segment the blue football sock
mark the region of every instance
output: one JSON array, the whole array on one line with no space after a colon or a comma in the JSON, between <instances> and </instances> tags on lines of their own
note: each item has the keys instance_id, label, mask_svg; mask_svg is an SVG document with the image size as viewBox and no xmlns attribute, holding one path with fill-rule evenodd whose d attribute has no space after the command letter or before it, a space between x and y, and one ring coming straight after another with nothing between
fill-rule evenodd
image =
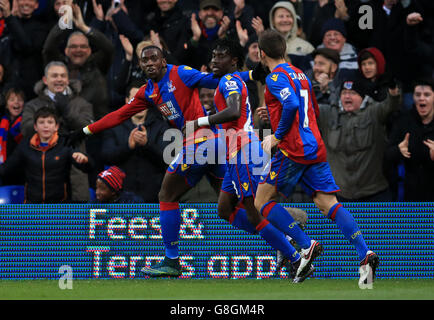
<instances>
[{"instance_id":1,"label":"blue football sock","mask_svg":"<svg viewBox=\"0 0 434 320\"><path fill-rule=\"evenodd\" d=\"M255 228L249 221L247 217L247 213L245 209L241 208L236 208L234 212L230 215L229 221L232 225L238 229L240 229L246 231L251 234L257 234L257 232Z\"/></svg>"},{"instance_id":2,"label":"blue football sock","mask_svg":"<svg viewBox=\"0 0 434 320\"><path fill-rule=\"evenodd\" d=\"M285 235L265 219L255 227L256 229L264 240L269 244L276 250L280 250L284 256L290 260L291 262L295 262L300 259L300 256L296 249L293 247L285 237Z\"/></svg>"},{"instance_id":3,"label":"blue football sock","mask_svg":"<svg viewBox=\"0 0 434 320\"><path fill-rule=\"evenodd\" d=\"M343 234L346 239L354 246L359 256L359 260L363 260L368 250L369 250L367 246L360 230L354 218L351 213L344 208L341 203L337 203L328 211L328 218L335 222L338 227Z\"/></svg>"},{"instance_id":4,"label":"blue football sock","mask_svg":"<svg viewBox=\"0 0 434 320\"><path fill-rule=\"evenodd\" d=\"M299 227L297 223L293 218L288 212L288 211L275 201L270 201L264 205L261 210L261 214L277 228L284 233L288 235L293 239L294 239L299 246L304 249L309 248L311 244L311 240L309 236Z\"/></svg>"},{"instance_id":5,"label":"blue football sock","mask_svg":"<svg viewBox=\"0 0 434 320\"><path fill-rule=\"evenodd\" d=\"M179 203L160 202L160 219L161 229L165 251L165 256L171 259L179 258L179 250L178 246L180 226L181 222L181 217L179 207Z\"/></svg>"}]
</instances>

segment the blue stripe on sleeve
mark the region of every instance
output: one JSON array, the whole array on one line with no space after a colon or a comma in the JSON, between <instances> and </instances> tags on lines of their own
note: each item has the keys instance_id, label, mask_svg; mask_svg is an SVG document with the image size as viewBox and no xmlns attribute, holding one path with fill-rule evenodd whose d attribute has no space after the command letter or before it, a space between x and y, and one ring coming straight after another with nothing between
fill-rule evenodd
<instances>
[{"instance_id":1,"label":"blue stripe on sleeve","mask_svg":"<svg viewBox=\"0 0 434 320\"><path fill-rule=\"evenodd\" d=\"M282 73L273 73L266 77L266 83L269 90L271 94L277 98L282 105L282 112L278 127L275 133L275 137L280 140L282 139L289 130L294 120L296 113L299 108L299 98L294 91L287 76Z\"/></svg>"}]
</instances>

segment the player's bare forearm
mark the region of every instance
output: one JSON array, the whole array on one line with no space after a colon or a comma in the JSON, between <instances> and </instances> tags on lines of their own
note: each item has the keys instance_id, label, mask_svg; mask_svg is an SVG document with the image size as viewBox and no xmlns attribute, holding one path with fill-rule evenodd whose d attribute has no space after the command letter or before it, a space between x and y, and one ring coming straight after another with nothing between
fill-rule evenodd
<instances>
[{"instance_id":1,"label":"player's bare forearm","mask_svg":"<svg viewBox=\"0 0 434 320\"><path fill-rule=\"evenodd\" d=\"M237 119L241 116L241 95L239 94L231 94L226 100L227 108L217 113L210 116L209 117L209 123L212 124L219 124L233 121Z\"/></svg>"}]
</instances>

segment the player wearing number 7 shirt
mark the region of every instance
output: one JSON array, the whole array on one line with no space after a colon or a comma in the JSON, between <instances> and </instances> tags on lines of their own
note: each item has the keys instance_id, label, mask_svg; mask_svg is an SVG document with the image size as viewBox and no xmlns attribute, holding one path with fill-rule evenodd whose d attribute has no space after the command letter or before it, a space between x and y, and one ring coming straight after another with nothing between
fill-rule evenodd
<instances>
[{"instance_id":1,"label":"player wearing number 7 shirt","mask_svg":"<svg viewBox=\"0 0 434 320\"><path fill-rule=\"evenodd\" d=\"M302 260L296 273L297 277L322 251L322 245L311 239L296 224L290 215L285 214L286 210L274 200L279 192L289 197L297 183L301 184L305 192L313 197L313 201L323 214L334 222L347 240L356 248L360 261L360 273L359 286L363 286L374 280L376 269L379 263L379 258L375 253L369 250L354 218L337 200L335 194L339 189L335 182L326 158L326 150L316 120L319 114L319 109L309 80L303 72L285 61L286 42L280 34L272 30L268 30L259 35L259 46L261 58L261 63L271 71L266 80L265 100L272 129L275 133L266 137L262 144L265 151L270 152L275 145L278 149L262 177L256 193L255 203L256 209L283 232L291 237L300 245Z\"/></svg>"},{"instance_id":2,"label":"player wearing number 7 shirt","mask_svg":"<svg viewBox=\"0 0 434 320\"><path fill-rule=\"evenodd\" d=\"M206 116L206 111L202 106L199 99L198 87L216 88L220 80L211 74L200 72L187 66L179 66L167 64L161 49L155 46L146 46L142 51L139 63L149 79L147 83L141 87L132 100L117 110L113 111L94 123L73 133L70 143L84 138L88 135L100 132L118 125L144 109L156 107L174 128L183 129L187 121L193 120ZM207 130L197 131L188 136L184 141L182 150L168 167L159 193L161 230L165 249L165 257L163 261L151 267L145 267L141 270L147 275L153 277L179 277L182 273L179 258L179 250L178 246L181 217L179 206L179 200L182 195L197 184L205 174L214 188L218 193L225 171L225 163L216 159L207 159L206 163L196 161L197 150L201 150L201 156L206 157L207 150L214 148L214 150L223 149L221 145L222 140L218 138L218 131L215 126L206 126ZM250 77L250 72L246 71L240 74L247 81ZM219 153L215 152L217 158Z\"/></svg>"}]
</instances>

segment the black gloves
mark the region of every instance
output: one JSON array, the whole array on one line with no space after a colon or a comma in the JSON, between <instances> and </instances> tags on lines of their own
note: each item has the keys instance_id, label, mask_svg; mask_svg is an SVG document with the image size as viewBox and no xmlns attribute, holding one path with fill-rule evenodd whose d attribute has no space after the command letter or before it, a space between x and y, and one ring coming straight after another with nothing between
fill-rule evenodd
<instances>
[{"instance_id":1,"label":"black gloves","mask_svg":"<svg viewBox=\"0 0 434 320\"><path fill-rule=\"evenodd\" d=\"M255 67L252 72L252 76L253 80L258 81L259 81L263 84L265 84L265 79L269 72L268 68L263 66L262 63L258 63Z\"/></svg>"},{"instance_id":2,"label":"black gloves","mask_svg":"<svg viewBox=\"0 0 434 320\"><path fill-rule=\"evenodd\" d=\"M56 93L54 98L55 102L55 107L58 112L59 116L60 116L63 118L65 118L67 114L68 108L69 99L68 95L64 95L63 93Z\"/></svg>"},{"instance_id":3,"label":"black gloves","mask_svg":"<svg viewBox=\"0 0 434 320\"><path fill-rule=\"evenodd\" d=\"M71 147L75 147L83 140L87 137L86 133L84 133L83 128L81 128L79 129L69 133L66 144Z\"/></svg>"}]
</instances>

